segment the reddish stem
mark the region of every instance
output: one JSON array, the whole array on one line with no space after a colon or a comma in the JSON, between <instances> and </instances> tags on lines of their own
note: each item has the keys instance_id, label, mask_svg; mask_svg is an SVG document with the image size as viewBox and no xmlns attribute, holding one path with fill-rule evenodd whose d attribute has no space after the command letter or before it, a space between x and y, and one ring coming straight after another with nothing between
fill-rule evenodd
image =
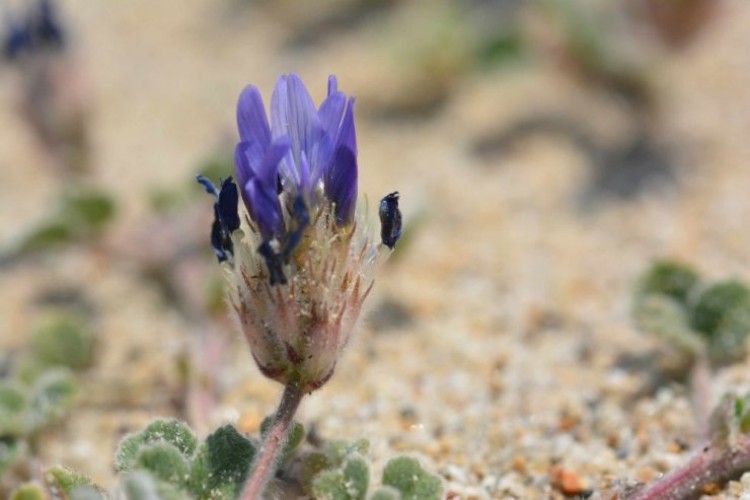
<instances>
[{"instance_id":1,"label":"reddish stem","mask_svg":"<svg viewBox=\"0 0 750 500\"><path fill-rule=\"evenodd\" d=\"M630 500L680 500L698 498L709 485L722 484L730 480L737 478L750 469L750 436L745 435L740 437L734 446L714 444L706 447L694 456L683 466L667 474L660 479L627 497Z\"/></svg>"},{"instance_id":2,"label":"reddish stem","mask_svg":"<svg viewBox=\"0 0 750 500\"><path fill-rule=\"evenodd\" d=\"M259 500L269 481L276 471L281 451L286 441L295 414L304 395L298 384L292 383L285 387L277 412L252 465L250 475L243 488L240 498L244 500Z\"/></svg>"}]
</instances>

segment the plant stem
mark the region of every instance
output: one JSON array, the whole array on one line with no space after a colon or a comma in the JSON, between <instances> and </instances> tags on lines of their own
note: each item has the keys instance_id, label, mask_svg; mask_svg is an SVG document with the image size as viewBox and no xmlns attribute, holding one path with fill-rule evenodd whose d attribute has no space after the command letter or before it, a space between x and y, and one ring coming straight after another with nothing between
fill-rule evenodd
<instances>
[{"instance_id":1,"label":"plant stem","mask_svg":"<svg viewBox=\"0 0 750 500\"><path fill-rule=\"evenodd\" d=\"M249 477L244 485L240 500L259 500L268 482L275 473L281 451L286 441L295 414L298 409L304 394L301 390L300 385L295 383L286 384L277 412L252 465Z\"/></svg>"},{"instance_id":2,"label":"plant stem","mask_svg":"<svg viewBox=\"0 0 750 500\"><path fill-rule=\"evenodd\" d=\"M710 439L710 435L711 431L709 421L711 413L711 409L709 405L712 400L711 377L711 369L709 360L704 352L695 359L689 375L689 381L691 397L696 423L698 442Z\"/></svg>"},{"instance_id":3,"label":"plant stem","mask_svg":"<svg viewBox=\"0 0 750 500\"><path fill-rule=\"evenodd\" d=\"M697 498L703 494L705 488L711 485L719 485L738 477L743 473L750 470L750 436L744 435L732 446L714 444L706 447L695 455L683 466L667 474L660 479L629 496L627 500L679 500Z\"/></svg>"}]
</instances>

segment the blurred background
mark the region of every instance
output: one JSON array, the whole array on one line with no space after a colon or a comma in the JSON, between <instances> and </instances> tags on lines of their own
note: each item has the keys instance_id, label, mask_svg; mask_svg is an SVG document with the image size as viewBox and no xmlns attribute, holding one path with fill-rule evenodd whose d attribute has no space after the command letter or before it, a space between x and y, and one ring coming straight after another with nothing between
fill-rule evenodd
<instances>
[{"instance_id":1,"label":"blurred background","mask_svg":"<svg viewBox=\"0 0 750 500\"><path fill-rule=\"evenodd\" d=\"M5 0L0 5L0 293L0 377L32 392L47 371L62 367L76 389L63 416L0 436L0 493L38 473L38 464L64 463L113 488L112 452L123 433L139 429L155 416L178 416L203 434L227 421L251 433L274 408L281 388L260 376L224 307L221 277L208 241L212 201L193 180L198 172L214 179L232 172L236 99L246 83L258 86L267 100L280 73L299 72L317 103L324 97L328 74L337 74L341 91L357 97L361 207L373 211L377 199L400 190L406 237L379 276L362 326L331 383L304 403L299 418L323 437L368 437L376 464L399 452L417 454L446 479L449 493L470 499L570 495L549 470L558 465L575 472L581 491L624 479L647 481L686 455L693 429L686 392L677 384L648 391L648 364L624 363L623 357L646 359L656 344L633 329L629 315L634 278L654 257L669 256L694 264L711 275L749 278L746 217L750 212L750 50L750 4L739 0L530 1L510 0L197 0L189 2ZM749 386L746 360L716 372L716 387ZM10 454L21 438L30 443Z\"/></svg>"}]
</instances>

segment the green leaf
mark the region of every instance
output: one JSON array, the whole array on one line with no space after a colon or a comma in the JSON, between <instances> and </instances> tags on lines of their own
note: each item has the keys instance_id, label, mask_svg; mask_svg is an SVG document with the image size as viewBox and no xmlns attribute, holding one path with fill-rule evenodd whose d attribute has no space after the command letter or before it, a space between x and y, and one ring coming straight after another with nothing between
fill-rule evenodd
<instances>
[{"instance_id":1,"label":"green leaf","mask_svg":"<svg viewBox=\"0 0 750 500\"><path fill-rule=\"evenodd\" d=\"M5 438L0 438L0 477L2 477L3 473L17 463L26 450L27 446L26 441L20 441L7 437Z\"/></svg>"},{"instance_id":2,"label":"green leaf","mask_svg":"<svg viewBox=\"0 0 750 500\"><path fill-rule=\"evenodd\" d=\"M389 461L384 470L382 481L384 485L393 487L399 491L403 500L439 500L442 496L442 483L439 477L428 473L422 468L417 460L409 457L399 457Z\"/></svg>"},{"instance_id":3,"label":"green leaf","mask_svg":"<svg viewBox=\"0 0 750 500\"><path fill-rule=\"evenodd\" d=\"M127 500L184 500L188 497L185 492L176 487L158 480L145 471L135 471L127 473L123 479L123 491Z\"/></svg>"},{"instance_id":4,"label":"green leaf","mask_svg":"<svg viewBox=\"0 0 750 500\"><path fill-rule=\"evenodd\" d=\"M164 441L159 441L152 444L141 446L134 468L143 469L149 472L157 479L174 485L181 486L186 485L189 474L190 465L183 454L173 445Z\"/></svg>"},{"instance_id":5,"label":"green leaf","mask_svg":"<svg viewBox=\"0 0 750 500\"><path fill-rule=\"evenodd\" d=\"M70 495L69 500L107 500L105 495L96 487L92 485L84 485L75 487L72 491Z\"/></svg>"},{"instance_id":6,"label":"green leaf","mask_svg":"<svg viewBox=\"0 0 750 500\"><path fill-rule=\"evenodd\" d=\"M44 474L44 481L49 490L62 498L71 499L75 498L76 493L80 496L84 493L82 487L91 487L93 490L93 484L89 478L84 475L67 468L60 466L55 466L46 470Z\"/></svg>"},{"instance_id":7,"label":"green leaf","mask_svg":"<svg viewBox=\"0 0 750 500\"><path fill-rule=\"evenodd\" d=\"M750 393L746 393L744 397L736 397L734 407L734 419L736 427L741 434L746 434L750 433Z\"/></svg>"},{"instance_id":8,"label":"green leaf","mask_svg":"<svg viewBox=\"0 0 750 500\"><path fill-rule=\"evenodd\" d=\"M702 293L694 307L692 317L692 324L694 328L704 334L709 341L709 350L713 359L720 361L731 361L743 357L745 343L750 331L750 289L743 284L736 281L725 281L710 287Z\"/></svg>"},{"instance_id":9,"label":"green leaf","mask_svg":"<svg viewBox=\"0 0 750 500\"><path fill-rule=\"evenodd\" d=\"M327 447L327 453L336 465L341 465L348 456L354 454L354 455L365 456L369 449L369 442L365 438L350 442L343 440L339 440L330 442Z\"/></svg>"},{"instance_id":10,"label":"green leaf","mask_svg":"<svg viewBox=\"0 0 750 500\"><path fill-rule=\"evenodd\" d=\"M80 232L84 232L88 233L102 231L113 218L115 214L115 203L107 193L91 190L68 195L63 201L60 220L67 221L72 227Z\"/></svg>"},{"instance_id":11,"label":"green leaf","mask_svg":"<svg viewBox=\"0 0 750 500\"><path fill-rule=\"evenodd\" d=\"M334 467L332 459L325 453L321 451L313 451L309 452L304 452L299 459L300 466L299 473L300 481L304 490L310 494L312 493L313 483L316 477L320 472Z\"/></svg>"},{"instance_id":12,"label":"green leaf","mask_svg":"<svg viewBox=\"0 0 750 500\"><path fill-rule=\"evenodd\" d=\"M364 500L369 484L369 469L367 464L363 458L358 456L352 456L347 459L341 468L325 470L319 473L313 481L312 491L315 498L322 500Z\"/></svg>"},{"instance_id":13,"label":"green leaf","mask_svg":"<svg viewBox=\"0 0 750 500\"><path fill-rule=\"evenodd\" d=\"M708 336L714 334L722 325L725 320L728 311L736 307L745 305L750 298L750 290L744 285L736 281L726 281L714 285L703 291L693 310L692 322L694 327Z\"/></svg>"},{"instance_id":14,"label":"green leaf","mask_svg":"<svg viewBox=\"0 0 750 500\"><path fill-rule=\"evenodd\" d=\"M31 432L51 424L63 417L72 405L76 392L75 380L70 372L64 368L45 371L36 381L29 396L29 404L28 425Z\"/></svg>"},{"instance_id":15,"label":"green leaf","mask_svg":"<svg viewBox=\"0 0 750 500\"><path fill-rule=\"evenodd\" d=\"M46 495L42 488L38 485L34 483L29 483L22 485L11 494L11 500L46 500Z\"/></svg>"},{"instance_id":16,"label":"green leaf","mask_svg":"<svg viewBox=\"0 0 750 500\"><path fill-rule=\"evenodd\" d=\"M400 491L390 486L382 486L375 491L372 495L369 500L401 500L401 496Z\"/></svg>"},{"instance_id":17,"label":"green leaf","mask_svg":"<svg viewBox=\"0 0 750 500\"><path fill-rule=\"evenodd\" d=\"M205 442L201 445L195 457L190 475L189 484L190 491L200 498L234 498L238 493L244 482L256 452L256 447L254 443L242 435L232 425L225 425L207 437ZM229 497L217 496L232 493Z\"/></svg>"},{"instance_id":18,"label":"green leaf","mask_svg":"<svg viewBox=\"0 0 750 500\"><path fill-rule=\"evenodd\" d=\"M71 243L80 238L90 237L103 231L113 219L116 211L114 202L110 196L102 192L90 190L66 195L55 212L56 215L33 230L18 244L16 253L35 251Z\"/></svg>"},{"instance_id":19,"label":"green leaf","mask_svg":"<svg viewBox=\"0 0 750 500\"><path fill-rule=\"evenodd\" d=\"M22 254L22 253L35 251L57 246L70 242L73 238L71 229L64 222L50 222L37 228L27 235L23 241L19 244L17 253Z\"/></svg>"},{"instance_id":20,"label":"green leaf","mask_svg":"<svg viewBox=\"0 0 750 500\"><path fill-rule=\"evenodd\" d=\"M65 311L47 314L40 322L32 339L31 344L35 358L43 364L49 366L61 365L76 370L85 368L91 365L94 345L94 336L87 322L79 315Z\"/></svg>"},{"instance_id":21,"label":"green leaf","mask_svg":"<svg viewBox=\"0 0 750 500\"><path fill-rule=\"evenodd\" d=\"M27 401L25 396L21 389L14 384L8 383L0 384L0 437L21 436L24 432L26 427L25 422L27 413Z\"/></svg>"},{"instance_id":22,"label":"green leaf","mask_svg":"<svg viewBox=\"0 0 750 500\"><path fill-rule=\"evenodd\" d=\"M159 442L165 442L172 445L189 461L194 454L197 446L197 439L187 425L175 419L157 419L152 422L142 431L126 436L120 443L115 455L115 465L118 471L126 471L131 469L137 461L141 448Z\"/></svg>"},{"instance_id":23,"label":"green leaf","mask_svg":"<svg viewBox=\"0 0 750 500\"><path fill-rule=\"evenodd\" d=\"M649 295L653 294L664 295L673 299L681 304L687 303L688 298L700 281L699 275L690 267L684 264L667 260L661 260L655 262L644 275L641 279L639 284L638 291L639 295Z\"/></svg>"},{"instance_id":24,"label":"green leaf","mask_svg":"<svg viewBox=\"0 0 750 500\"><path fill-rule=\"evenodd\" d=\"M638 329L665 340L680 351L691 356L697 357L706 351L706 340L690 327L687 312L677 301L665 295L652 294L644 297L636 302L633 312L634 320Z\"/></svg>"}]
</instances>

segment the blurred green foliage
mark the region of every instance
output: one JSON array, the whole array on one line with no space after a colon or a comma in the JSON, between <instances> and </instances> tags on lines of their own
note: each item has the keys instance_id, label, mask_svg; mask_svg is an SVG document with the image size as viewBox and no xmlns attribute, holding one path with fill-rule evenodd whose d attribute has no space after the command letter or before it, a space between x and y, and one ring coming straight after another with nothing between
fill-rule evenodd
<instances>
[{"instance_id":1,"label":"blurred green foliage","mask_svg":"<svg viewBox=\"0 0 750 500\"><path fill-rule=\"evenodd\" d=\"M110 195L102 191L94 190L85 190L64 195L55 211L48 219L29 231L21 240L13 253L21 254L43 250L53 247L72 243L101 234L113 220L116 214L116 205Z\"/></svg>"},{"instance_id":2,"label":"blurred green foliage","mask_svg":"<svg viewBox=\"0 0 750 500\"><path fill-rule=\"evenodd\" d=\"M36 364L46 367L51 366L64 366L74 370L81 370L89 367L93 364L95 341L94 333L89 322L83 315L69 310L54 310L40 315L30 343L31 352Z\"/></svg>"},{"instance_id":3,"label":"blurred green foliage","mask_svg":"<svg viewBox=\"0 0 750 500\"><path fill-rule=\"evenodd\" d=\"M671 261L661 260L654 263L642 276L636 289L633 313L634 319L639 329L665 339L671 345L691 357L706 355L715 363L735 362L744 356L747 338L750 334L750 290L745 284L732 280L712 284L706 283L695 270L684 264Z\"/></svg>"}]
</instances>

